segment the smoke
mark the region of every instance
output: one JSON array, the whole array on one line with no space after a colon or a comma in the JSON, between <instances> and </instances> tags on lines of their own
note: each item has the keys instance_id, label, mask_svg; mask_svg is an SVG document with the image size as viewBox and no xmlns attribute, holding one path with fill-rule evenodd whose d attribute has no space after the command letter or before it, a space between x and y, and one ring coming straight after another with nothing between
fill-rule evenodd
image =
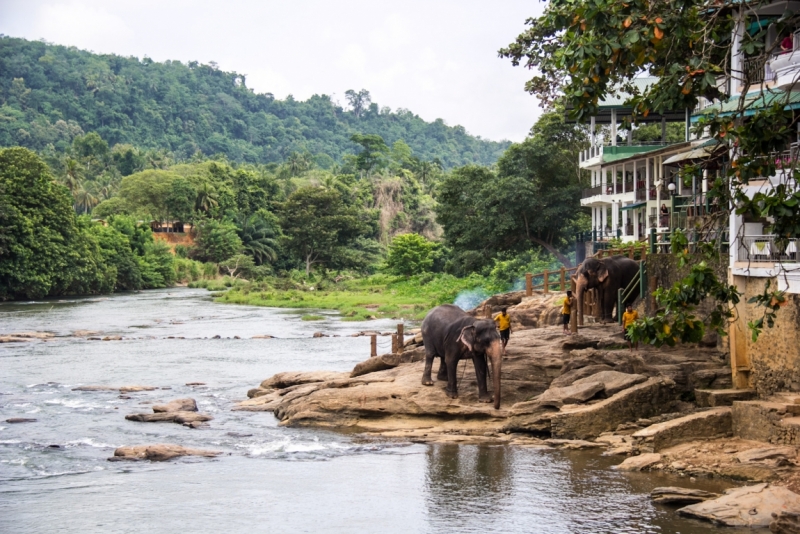
<instances>
[{"instance_id":1,"label":"smoke","mask_svg":"<svg viewBox=\"0 0 800 534\"><path fill-rule=\"evenodd\" d=\"M465 290L459 293L454 300L453 304L464 310L469 310L474 308L483 301L487 299L491 294L483 288L475 288L477 289Z\"/></svg>"}]
</instances>

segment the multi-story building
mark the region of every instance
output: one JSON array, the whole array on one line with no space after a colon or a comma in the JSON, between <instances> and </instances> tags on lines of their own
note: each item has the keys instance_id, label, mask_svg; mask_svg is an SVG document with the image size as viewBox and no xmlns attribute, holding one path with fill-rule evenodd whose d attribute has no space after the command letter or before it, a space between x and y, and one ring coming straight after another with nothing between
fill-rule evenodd
<instances>
[{"instance_id":1,"label":"multi-story building","mask_svg":"<svg viewBox=\"0 0 800 534\"><path fill-rule=\"evenodd\" d=\"M590 119L590 147L580 154L580 166L591 173L591 187L583 191L581 205L591 209L592 227L592 240L599 243L613 237L628 242L646 239L653 228L662 235L674 227L685 224L686 211L679 208L687 204L683 199L692 195L675 176L680 163L706 155L705 148L695 146L703 143L689 140L690 113L686 111L649 115L645 121L661 125L661 139L642 143L633 143L633 130L626 130L626 139L620 139L619 122L632 111L624 105L626 94L606 98L600 105L599 113ZM684 124L685 141L668 143L666 133L669 122L679 122ZM653 82L654 78L638 78L635 83L643 87ZM600 127L603 135L597 134Z\"/></svg>"},{"instance_id":2,"label":"multi-story building","mask_svg":"<svg viewBox=\"0 0 800 534\"><path fill-rule=\"evenodd\" d=\"M591 122L592 140L590 149L579 156L581 167L591 172L591 188L584 192L581 204L592 209L593 240L598 241L614 236L626 241L644 240L650 233L667 234L677 227L691 230L693 219L717 208L705 195L710 181L737 157L736 150L709 139L691 139L689 126L710 109L733 114L744 107L744 121L758 110L779 102L789 111L800 110L800 30L779 30L775 23L787 11L800 12L800 1L776 1L767 3L739 4L731 39L730 76L718 80L733 96L725 103L701 102L695 110L672 113L647 119L665 122L684 120L686 124L686 136L684 142L667 144L663 136L660 143L633 145L629 132L626 142L619 142L617 133L619 118L631 112L624 107L625 96L609 98L600 105L600 112ZM726 228L720 231L727 237L729 283L735 285L744 296L735 311L736 320L729 330L730 351L734 382L739 387L756 387L761 394L782 389L800 390L800 264L798 236L784 236L780 239L766 233L769 219L752 219L732 211ZM749 197L782 184L790 190L799 188L793 170L800 167L800 127L798 138L774 155L777 170L774 175L748 184L744 190ZM764 308L748 302L750 298L763 292L768 287L784 292L786 306L779 312L774 328L765 328L757 342L753 342L748 323L763 317ZM707 159L702 172L696 174L690 187L675 178L681 166ZM748 35L765 35L764 45L748 55L744 44ZM594 134L598 125L607 125L611 132L610 143L602 144ZM643 78L636 83L647 84L649 79ZM662 204L665 208L667 216L661 216Z\"/></svg>"}]
</instances>

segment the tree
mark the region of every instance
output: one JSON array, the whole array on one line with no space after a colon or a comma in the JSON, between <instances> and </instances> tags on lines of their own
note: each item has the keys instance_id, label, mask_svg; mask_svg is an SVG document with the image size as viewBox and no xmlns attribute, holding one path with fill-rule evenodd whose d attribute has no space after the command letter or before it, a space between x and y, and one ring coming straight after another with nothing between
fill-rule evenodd
<instances>
[{"instance_id":1,"label":"tree","mask_svg":"<svg viewBox=\"0 0 800 534\"><path fill-rule=\"evenodd\" d=\"M586 142L583 131L565 123L560 113L549 113L542 116L532 129L532 135L522 143L512 145L498 162L496 171L478 166L467 166L455 170L440 183L438 192L437 221L443 226L447 242L470 270L487 266L495 255L502 252L523 252L534 246L542 247L561 261L565 266L570 266L570 260L561 251L568 243L573 233L585 224L579 208L581 185L585 181L574 156Z\"/></svg>"},{"instance_id":2,"label":"tree","mask_svg":"<svg viewBox=\"0 0 800 534\"><path fill-rule=\"evenodd\" d=\"M361 145L362 149L356 157L356 168L362 171L369 172L377 168L381 168L385 165L387 156L390 150L381 136L369 134L365 135L359 134L353 134L350 139L355 143Z\"/></svg>"},{"instance_id":3,"label":"tree","mask_svg":"<svg viewBox=\"0 0 800 534\"><path fill-rule=\"evenodd\" d=\"M188 222L193 220L195 201L197 196L197 192L190 182L184 178L178 176L172 183L168 194L165 200L165 206L168 214L172 218L182 222Z\"/></svg>"},{"instance_id":4,"label":"tree","mask_svg":"<svg viewBox=\"0 0 800 534\"><path fill-rule=\"evenodd\" d=\"M314 187L303 187L292 193L286 201L280 205L279 210L286 248L304 262L306 275L310 275L311 265L333 262L342 258L343 253L363 229L355 209L344 204L338 191Z\"/></svg>"},{"instance_id":5,"label":"tree","mask_svg":"<svg viewBox=\"0 0 800 534\"><path fill-rule=\"evenodd\" d=\"M119 195L124 200L128 210L142 218L150 218L160 221L166 220L170 214L167 205L167 199L172 191L172 183L180 176L175 173L161 170L146 170L123 178L120 184Z\"/></svg>"},{"instance_id":6,"label":"tree","mask_svg":"<svg viewBox=\"0 0 800 534\"><path fill-rule=\"evenodd\" d=\"M363 115L364 110L368 108L371 102L371 97L369 91L363 89L357 92L351 89L345 92L345 96L350 106L355 117L359 118Z\"/></svg>"},{"instance_id":7,"label":"tree","mask_svg":"<svg viewBox=\"0 0 800 534\"><path fill-rule=\"evenodd\" d=\"M192 258L202 261L220 263L239 253L242 249L242 242L237 233L236 225L228 221L218 221L213 219L201 220L196 226L197 232L195 243L190 252Z\"/></svg>"},{"instance_id":8,"label":"tree","mask_svg":"<svg viewBox=\"0 0 800 534\"><path fill-rule=\"evenodd\" d=\"M402 234L394 237L389 247L387 259L387 267L395 274L409 276L426 272L433 266L436 244L417 234Z\"/></svg>"},{"instance_id":9,"label":"tree","mask_svg":"<svg viewBox=\"0 0 800 534\"><path fill-rule=\"evenodd\" d=\"M276 217L267 211L248 216L244 214L240 214L237 220L237 231L243 245L242 250L253 258L257 266L269 262L274 262L277 258L277 252L279 245L280 228Z\"/></svg>"},{"instance_id":10,"label":"tree","mask_svg":"<svg viewBox=\"0 0 800 534\"><path fill-rule=\"evenodd\" d=\"M68 265L69 247L76 232L75 217L70 196L66 188L55 183L44 162L29 150L22 148L0 149L0 188L3 192L4 226L10 230L6 235L6 252L0 258L0 299L21 298L40 298L69 285L66 270Z\"/></svg>"}]
</instances>

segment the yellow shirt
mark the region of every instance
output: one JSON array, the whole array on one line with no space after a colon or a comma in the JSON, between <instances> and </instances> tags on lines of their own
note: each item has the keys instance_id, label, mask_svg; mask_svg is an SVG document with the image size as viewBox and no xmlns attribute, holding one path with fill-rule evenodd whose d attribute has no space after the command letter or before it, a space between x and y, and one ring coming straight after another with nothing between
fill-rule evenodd
<instances>
[{"instance_id":1,"label":"yellow shirt","mask_svg":"<svg viewBox=\"0 0 800 534\"><path fill-rule=\"evenodd\" d=\"M493 319L497 322L499 330L506 330L510 328L510 316L507 314L504 315L501 313Z\"/></svg>"},{"instance_id":2,"label":"yellow shirt","mask_svg":"<svg viewBox=\"0 0 800 534\"><path fill-rule=\"evenodd\" d=\"M638 319L638 313L635 309L631 312L627 312L627 311L623 314L622 319L623 327L626 329Z\"/></svg>"},{"instance_id":3,"label":"yellow shirt","mask_svg":"<svg viewBox=\"0 0 800 534\"><path fill-rule=\"evenodd\" d=\"M564 315L570 315L571 313L570 299L569 298L565 298L561 313Z\"/></svg>"}]
</instances>

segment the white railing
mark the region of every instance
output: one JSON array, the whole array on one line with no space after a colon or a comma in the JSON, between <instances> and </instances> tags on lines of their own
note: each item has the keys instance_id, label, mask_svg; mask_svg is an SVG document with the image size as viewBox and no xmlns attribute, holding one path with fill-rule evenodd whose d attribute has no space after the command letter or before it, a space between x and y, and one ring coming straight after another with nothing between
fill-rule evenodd
<instances>
[{"instance_id":1,"label":"white railing","mask_svg":"<svg viewBox=\"0 0 800 534\"><path fill-rule=\"evenodd\" d=\"M743 262L767 262L798 263L798 239L778 239L773 235L753 235L740 238L738 250L738 261Z\"/></svg>"},{"instance_id":2,"label":"white railing","mask_svg":"<svg viewBox=\"0 0 800 534\"><path fill-rule=\"evenodd\" d=\"M603 151L603 145L597 146L591 146L587 149L580 152L580 161L581 163L585 161L589 160L602 155Z\"/></svg>"}]
</instances>

